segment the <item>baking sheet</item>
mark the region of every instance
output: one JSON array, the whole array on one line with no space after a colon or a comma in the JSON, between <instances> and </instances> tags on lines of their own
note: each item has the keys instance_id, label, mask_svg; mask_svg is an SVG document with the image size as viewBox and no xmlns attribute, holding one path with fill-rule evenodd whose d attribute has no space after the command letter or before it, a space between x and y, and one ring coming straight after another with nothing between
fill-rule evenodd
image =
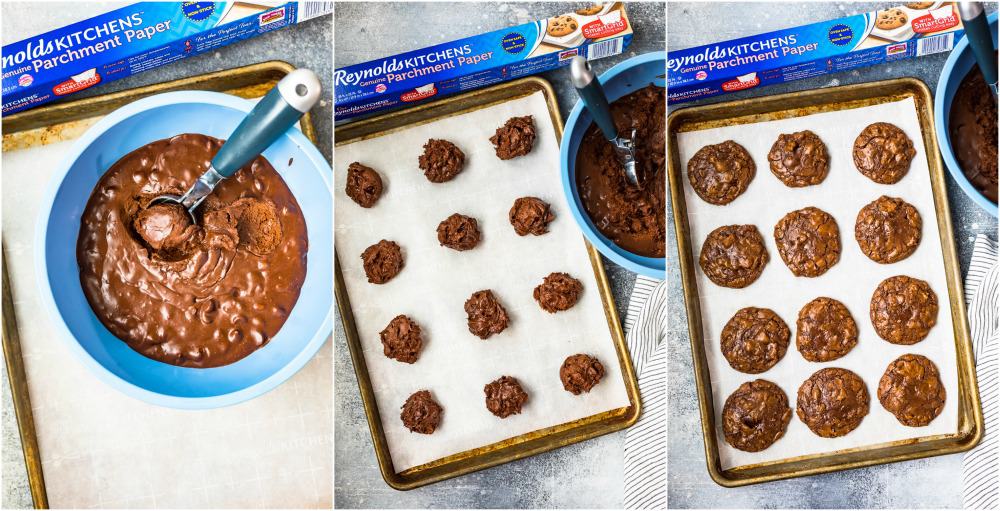
<instances>
[{"instance_id":1,"label":"baking sheet","mask_svg":"<svg viewBox=\"0 0 1000 511\"><path fill-rule=\"evenodd\" d=\"M958 389L957 360L942 251L924 145L913 98L900 101L746 125L730 126L676 134L680 161L684 168L684 188L695 260L708 233L720 225L754 223L763 236L771 259L758 281L743 290L719 287L710 281L696 264L707 360L712 382L721 470L737 467L933 435L955 433L958 429ZM858 373L866 383L871 401L869 413L858 428L842 438L825 439L814 434L794 415L798 386L812 374L824 367L843 367ZM794 413L784 437L762 452L748 453L730 447L721 433L721 411L727 397L743 382L758 378L769 379L784 389ZM911 346L892 345L877 336L868 317L871 294L884 278L902 274L926 280L937 294L940 307L937 324L924 341ZM918 428L903 427L877 400L877 385L889 362L905 353L923 354L936 363L948 395L943 412L927 426ZM813 205L831 214L839 225L842 249L840 262L818 278L795 277L782 261L774 243L773 227L787 212ZM784 358L769 371L757 375L743 374L731 368L720 351L720 331L738 309L749 306L772 308L792 330L791 344ZM922 241L913 255L900 262L884 266L870 260L860 251L853 234L857 212L882 194L902 198L916 207L923 218ZM686 163L699 148L731 139L747 148L757 165L757 174L745 193L727 206L712 206L698 197L687 182ZM847 356L830 362L816 363L805 361L794 346L798 310L817 296L829 296L846 304L859 328L859 343ZM855 169L851 154L854 139L865 126L875 121L889 121L901 128L914 143L917 153L906 176L896 185L877 185ZM830 173L821 185L802 188L788 188L770 173L766 154L779 134L811 129L824 141L830 154Z\"/></svg>"},{"instance_id":2,"label":"baking sheet","mask_svg":"<svg viewBox=\"0 0 1000 511\"><path fill-rule=\"evenodd\" d=\"M336 246L395 471L399 472L449 455L490 444L528 432L630 405L588 253L563 197L559 172L558 145L543 93L539 93L375 138L338 146L334 154ZM396 314L407 314L423 327L425 346L419 360L411 366L384 357L379 333ZM430 183L416 165L424 143L431 137L451 140L466 153L466 168L454 180L443 184ZM464 300L479 289L492 289L511 317L507 330L484 341L468 332ZM538 136L531 154L508 161L498 160L488 139L509 117L533 114ZM549 315L532 299L533 290L549 272L566 272L584 283L580 302L569 310ZM382 238L397 241L404 251L405 267L397 277L383 285L368 284L359 258L364 249ZM399 418L400 407L412 392L429 388L444 409L442 425L432 436L406 431ZM588 394L575 396L563 390L557 373L566 356L586 352L602 360L607 376ZM506 217L516 197L534 195L552 204L556 218L544 236L517 236ZM485 408L483 386L504 374L518 378L530 396L521 415L497 419ZM374 208L360 209L344 192L346 169L355 160L374 168L381 173L386 190ZM439 246L436 235L437 224L455 211L477 218L483 237L480 245L471 251L459 252Z\"/></svg>"},{"instance_id":3,"label":"baking sheet","mask_svg":"<svg viewBox=\"0 0 1000 511\"><path fill-rule=\"evenodd\" d=\"M333 502L332 419L332 343L328 342L304 368L273 391L244 403L215 410L177 410L150 405L129 397L100 382L75 359L53 328L40 300L34 271L33 236L42 196L50 178L81 132L75 125L90 126L92 119L62 125L60 130L46 132L56 143L3 152L3 237L40 453L49 503L52 508L329 508Z\"/></svg>"}]
</instances>

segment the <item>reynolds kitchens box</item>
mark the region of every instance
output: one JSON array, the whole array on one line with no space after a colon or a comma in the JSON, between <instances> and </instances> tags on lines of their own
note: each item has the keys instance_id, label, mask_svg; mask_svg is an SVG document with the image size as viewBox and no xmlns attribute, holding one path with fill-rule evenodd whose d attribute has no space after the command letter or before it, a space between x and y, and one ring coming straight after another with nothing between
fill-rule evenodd
<instances>
[{"instance_id":1,"label":"reynolds kitchens box","mask_svg":"<svg viewBox=\"0 0 1000 511\"><path fill-rule=\"evenodd\" d=\"M266 32L288 26L332 11L332 2L296 2L238 1L234 2L141 2L2 47L2 113L6 114L22 111L99 84L119 79Z\"/></svg>"},{"instance_id":2,"label":"reynolds kitchens box","mask_svg":"<svg viewBox=\"0 0 1000 511\"><path fill-rule=\"evenodd\" d=\"M902 59L948 51L963 34L962 24L954 2L913 2L903 6L682 50L668 52L668 103L674 104L756 87L780 83ZM750 8L752 4L741 4L741 8Z\"/></svg>"},{"instance_id":3,"label":"reynolds kitchens box","mask_svg":"<svg viewBox=\"0 0 1000 511\"><path fill-rule=\"evenodd\" d=\"M570 13L342 68L334 70L335 102L335 117L338 122L364 115L421 102L550 70L568 64L573 56L581 55L590 60L620 54L631 42L632 30L622 2L612 2L579 9Z\"/></svg>"}]
</instances>

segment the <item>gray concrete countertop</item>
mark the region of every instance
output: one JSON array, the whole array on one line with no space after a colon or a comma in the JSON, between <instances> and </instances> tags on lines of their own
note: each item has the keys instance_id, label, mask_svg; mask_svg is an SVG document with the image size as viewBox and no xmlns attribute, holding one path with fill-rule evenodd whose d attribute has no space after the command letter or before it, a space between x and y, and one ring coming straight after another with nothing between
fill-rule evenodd
<instances>
[{"instance_id":1,"label":"gray concrete countertop","mask_svg":"<svg viewBox=\"0 0 1000 511\"><path fill-rule=\"evenodd\" d=\"M339 316L335 321L335 401L335 506L339 508L558 508L616 508L622 506L623 450L623 431L462 477L406 492L399 492L386 485L380 475ZM348 3L337 3L335 15L335 67L341 67L563 13L576 4L544 3L454 3L444 4ZM594 61L593 66L598 74L631 56L665 49L665 10L662 3L631 3L627 9L636 34L624 55ZM618 308L622 318L634 281L634 274L605 260ZM565 70L557 70L540 75L551 82L557 94L561 113L565 120L577 99Z\"/></svg>"},{"instance_id":2,"label":"gray concrete countertop","mask_svg":"<svg viewBox=\"0 0 1000 511\"><path fill-rule=\"evenodd\" d=\"M732 489L721 488L709 478L706 467L680 274L676 265L670 265L668 313L669 371L668 506L674 508L960 508L962 503L961 455L945 456ZM900 3L811 3L796 9L787 3L728 4L724 3L678 3L668 5L668 45L670 49L680 49L864 12ZM716 97L701 103L715 102L906 76L919 77L934 91L947 54L943 53ZM963 276L968 265L975 235L986 232L996 239L996 221L967 198L948 176L949 198ZM676 236L671 226L668 234L669 254L676 254ZM693 101L680 106L700 104Z\"/></svg>"},{"instance_id":3,"label":"gray concrete countertop","mask_svg":"<svg viewBox=\"0 0 1000 511\"><path fill-rule=\"evenodd\" d=\"M312 110L312 121L317 133L317 146L328 161L332 161L332 50L330 44L332 37L332 16L323 16L303 23L271 32L206 53L85 91L67 98L73 100L271 60L284 60L298 67L308 67L319 75L324 90L321 102ZM42 9L37 4L5 2L2 6L2 24L3 44L8 44L133 3L127 2L90 3L86 2L60 2L46 3ZM5 367L3 365L2 380L2 477L3 482L2 507L6 509L19 508L30 508L32 503L24 467L24 462Z\"/></svg>"}]
</instances>

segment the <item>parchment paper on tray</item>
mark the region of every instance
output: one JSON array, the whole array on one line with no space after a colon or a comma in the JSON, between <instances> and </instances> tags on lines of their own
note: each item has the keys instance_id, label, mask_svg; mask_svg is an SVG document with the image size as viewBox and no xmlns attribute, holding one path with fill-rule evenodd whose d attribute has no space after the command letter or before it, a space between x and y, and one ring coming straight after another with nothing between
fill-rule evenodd
<instances>
[{"instance_id":1,"label":"parchment paper on tray","mask_svg":"<svg viewBox=\"0 0 1000 511\"><path fill-rule=\"evenodd\" d=\"M3 238L40 454L49 506L53 508L191 508L254 507L329 508L333 503L332 410L332 343L328 342L304 368L273 391L245 403L212 410L179 410L151 405L129 397L91 375L67 347L41 303L34 265L34 236L42 196L52 174L61 167L73 141L92 121L59 125L61 130L49 132L48 144L23 147L17 142L22 134L5 134L3 160Z\"/></svg>"},{"instance_id":2,"label":"parchment paper on tray","mask_svg":"<svg viewBox=\"0 0 1000 511\"><path fill-rule=\"evenodd\" d=\"M336 246L395 470L399 472L447 456L537 430L629 405L623 378L584 241L563 198L559 168L559 147L543 94L539 93L336 148ZM398 314L407 314L423 328L425 345L418 361L410 366L383 356L379 332ZM474 292L491 288L511 316L509 328L485 341L469 333L463 304ZM454 180L439 185L427 181L417 163L423 144L430 138L442 138L454 142L466 155L466 167ZM501 162L488 138L510 117L532 114L538 135L532 153ZM567 311L551 314L542 310L532 297L533 290L550 272L565 272L582 281L584 290L578 303ZM401 245L406 263L400 274L384 285L368 284L359 256L365 248L385 238ZM441 426L431 436L410 432L400 423L400 407L412 392L428 388L444 409ZM607 370L604 379L590 393L574 396L562 388L558 370L567 356L583 352L597 357ZM556 218L543 236L518 236L506 218L516 198L533 195L551 203ZM504 374L518 378L530 397L522 413L501 420L485 408L483 386ZM347 165L356 161L379 170L386 187L376 206L364 210L348 198L344 190ZM477 218L483 239L476 249L460 252L439 246L436 233L437 224L455 212Z\"/></svg>"},{"instance_id":3,"label":"parchment paper on tray","mask_svg":"<svg viewBox=\"0 0 1000 511\"><path fill-rule=\"evenodd\" d=\"M745 289L723 288L712 283L698 267L696 271L708 363L712 381L721 469L933 435L955 433L958 429L958 391L957 358L942 249L923 140L913 98L894 102L765 122L679 133L677 137L695 260L709 231L726 224L755 224L764 238L771 259L760 278ZM799 385L816 371L826 367L842 367L856 372L866 383L870 398L870 411L857 429L842 437L829 439L816 436L794 414ZM726 399L741 383L762 377L779 385L788 396L793 416L784 437L765 450L753 453L737 450L725 442L721 430L721 411ZM926 339L912 346L893 345L877 336L868 315L871 295L882 280L895 275L906 275L926 280L937 295L940 306L936 324ZM925 355L937 365L948 396L942 413L927 426L914 428L901 425L878 401L877 385L889 363L906 352ZM780 258L772 235L775 224L788 212L813 205L831 214L838 223L842 247L841 260L822 276L814 278L795 277ZM782 360L765 373L754 375L734 371L720 351L720 332L735 311L748 306L772 308L793 331L792 343ZM854 237L855 220L860 209L883 194L902 198L916 207L923 219L922 241L912 256L897 263L884 265L871 261L861 251ZM726 140L734 140L748 149L757 166L756 176L745 193L727 206L714 206L700 199L687 182L686 163L700 147ZM819 295L836 299L846 304L859 328L859 344L843 358L823 363L807 362L793 344L798 310ZM906 176L895 185L878 185L861 174L852 163L852 143L863 128L876 121L890 122L901 128L913 142L917 153ZM830 173L820 185L798 188L785 187L769 170L767 154L779 134L811 129L824 141L830 154Z\"/></svg>"}]
</instances>

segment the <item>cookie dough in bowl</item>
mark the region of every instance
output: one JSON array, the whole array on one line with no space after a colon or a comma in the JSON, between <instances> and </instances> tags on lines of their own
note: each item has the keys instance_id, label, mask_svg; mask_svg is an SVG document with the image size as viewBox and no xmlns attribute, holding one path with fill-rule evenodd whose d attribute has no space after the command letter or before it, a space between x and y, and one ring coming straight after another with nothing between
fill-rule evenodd
<instances>
[{"instance_id":1,"label":"cookie dough in bowl","mask_svg":"<svg viewBox=\"0 0 1000 511\"><path fill-rule=\"evenodd\" d=\"M163 194L182 195L223 145L220 139L197 134L184 134L146 144L123 157L106 172L94 189L82 216L76 252L83 291L100 322L127 345L147 357L176 366L206 368L232 364L266 345L279 331L297 301L305 276L308 241L305 222L297 201L269 162L260 156L218 185L197 210L195 224L180 204L151 202Z\"/></svg>"},{"instance_id":2,"label":"cookie dough in bowl","mask_svg":"<svg viewBox=\"0 0 1000 511\"><path fill-rule=\"evenodd\" d=\"M184 408L212 408L246 400L272 389L300 369L324 343L331 330L332 283L331 194L329 164L299 130L289 130L267 149L248 175L223 182L198 211L197 226L188 225L178 210L148 207L149 197L174 186L183 190L203 171L209 155L195 156L196 151L215 152L217 140L228 137L254 104L226 94L206 92L174 92L141 99L117 110L95 124L74 145L43 199L36 235L35 263L43 304L71 352L100 379L128 395L154 404ZM196 136L181 138L193 158L174 155L165 163L151 154L121 176L121 188L100 186L114 164L134 151L187 132ZM115 217L87 216L87 204L96 189L95 203L117 209ZM115 276L105 289L92 284ZM102 252L108 242L121 251ZM268 161L273 170L256 173ZM173 167L190 163L192 168L183 170ZM275 293L261 300L266 289ZM214 345L206 357L204 346ZM260 262L271 270L255 268Z\"/></svg>"},{"instance_id":3,"label":"cookie dough in bowl","mask_svg":"<svg viewBox=\"0 0 1000 511\"><path fill-rule=\"evenodd\" d=\"M563 187L572 216L588 241L611 261L629 270L658 279L664 278L666 262L666 181L665 122L666 100L663 71L666 61L666 52L654 52L634 57L613 67L598 78L610 102L613 118L620 131L631 133L632 127L636 129L636 149L638 186L629 183L610 143L600 133L582 102L577 103L567 120L560 147Z\"/></svg>"}]
</instances>

